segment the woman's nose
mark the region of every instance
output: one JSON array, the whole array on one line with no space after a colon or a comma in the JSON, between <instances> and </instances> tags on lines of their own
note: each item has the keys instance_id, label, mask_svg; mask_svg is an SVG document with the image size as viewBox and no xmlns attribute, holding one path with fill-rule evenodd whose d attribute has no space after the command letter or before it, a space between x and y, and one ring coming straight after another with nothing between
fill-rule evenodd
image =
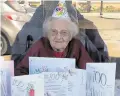
<instances>
[{"instance_id":1,"label":"woman's nose","mask_svg":"<svg viewBox=\"0 0 120 96\"><path fill-rule=\"evenodd\" d=\"M56 39L61 39L61 34L59 32L56 36Z\"/></svg>"}]
</instances>

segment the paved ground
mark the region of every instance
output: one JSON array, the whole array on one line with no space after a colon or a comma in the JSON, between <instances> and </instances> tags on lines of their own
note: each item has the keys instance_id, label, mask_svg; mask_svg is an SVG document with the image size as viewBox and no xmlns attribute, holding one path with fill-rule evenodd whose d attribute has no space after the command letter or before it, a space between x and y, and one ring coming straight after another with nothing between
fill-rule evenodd
<instances>
[{"instance_id":1,"label":"paved ground","mask_svg":"<svg viewBox=\"0 0 120 96\"><path fill-rule=\"evenodd\" d=\"M110 14L104 14L103 17L105 18L101 18L99 14L98 13L94 13L93 15L93 13L89 14L87 13L85 13L83 14L86 20L79 21L81 22L80 25L81 28L95 29L96 28L98 29L99 33L107 45L108 46L109 54L110 56L115 57L120 57L120 13L112 14L114 13ZM109 19L112 18L114 19Z\"/></svg>"},{"instance_id":2,"label":"paved ground","mask_svg":"<svg viewBox=\"0 0 120 96\"><path fill-rule=\"evenodd\" d=\"M114 29L116 30L111 29L113 30L99 30L99 32L101 36L107 45L108 47L109 55L113 57L120 57L120 29L118 30Z\"/></svg>"},{"instance_id":3,"label":"paved ground","mask_svg":"<svg viewBox=\"0 0 120 96\"><path fill-rule=\"evenodd\" d=\"M114 30L119 29L120 29L120 25L119 27L120 23L120 19L110 19L106 17L107 18L102 18L99 16L85 16L87 15L84 16L86 20L81 20L80 23L80 27L84 28L95 29L95 28L100 29L107 29L111 30L116 29ZM95 26L93 26L94 23Z\"/></svg>"}]
</instances>

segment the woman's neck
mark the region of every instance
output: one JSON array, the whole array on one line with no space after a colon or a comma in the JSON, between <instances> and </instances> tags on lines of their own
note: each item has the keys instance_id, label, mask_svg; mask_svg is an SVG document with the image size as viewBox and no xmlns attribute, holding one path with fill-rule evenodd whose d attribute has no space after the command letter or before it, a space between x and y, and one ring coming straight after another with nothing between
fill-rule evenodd
<instances>
[{"instance_id":1,"label":"woman's neck","mask_svg":"<svg viewBox=\"0 0 120 96\"><path fill-rule=\"evenodd\" d=\"M64 52L64 49L52 49L56 52Z\"/></svg>"}]
</instances>

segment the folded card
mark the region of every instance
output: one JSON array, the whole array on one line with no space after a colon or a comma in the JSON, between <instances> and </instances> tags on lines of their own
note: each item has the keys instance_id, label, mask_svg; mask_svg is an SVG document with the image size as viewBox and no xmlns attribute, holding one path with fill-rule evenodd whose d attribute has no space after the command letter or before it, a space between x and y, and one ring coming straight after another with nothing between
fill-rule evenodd
<instances>
[{"instance_id":1,"label":"folded card","mask_svg":"<svg viewBox=\"0 0 120 96\"><path fill-rule=\"evenodd\" d=\"M29 74L37 74L43 72L60 72L67 71L72 68L75 68L75 59L65 58L50 58L44 57L46 58L42 57L29 57Z\"/></svg>"},{"instance_id":2,"label":"folded card","mask_svg":"<svg viewBox=\"0 0 120 96\"><path fill-rule=\"evenodd\" d=\"M69 70L68 83L68 90L69 96L86 96L86 70L78 69L74 69L70 71Z\"/></svg>"},{"instance_id":3,"label":"folded card","mask_svg":"<svg viewBox=\"0 0 120 96\"><path fill-rule=\"evenodd\" d=\"M3 64L1 62L4 61L4 57L0 56L0 60L0 64Z\"/></svg>"},{"instance_id":4,"label":"folded card","mask_svg":"<svg viewBox=\"0 0 120 96\"><path fill-rule=\"evenodd\" d=\"M11 86L10 82L11 76L9 68L2 68L1 66L0 71L0 90L1 96L11 96Z\"/></svg>"},{"instance_id":5,"label":"folded card","mask_svg":"<svg viewBox=\"0 0 120 96\"><path fill-rule=\"evenodd\" d=\"M44 81L45 79L44 83L45 87L45 91L44 96L68 96L68 74L65 72L43 72L44 76Z\"/></svg>"},{"instance_id":6,"label":"folded card","mask_svg":"<svg viewBox=\"0 0 120 96\"><path fill-rule=\"evenodd\" d=\"M115 86L115 78L116 68L116 64L114 63L88 63L87 66L86 71L87 69L87 96L114 96L115 92L114 94Z\"/></svg>"},{"instance_id":7,"label":"folded card","mask_svg":"<svg viewBox=\"0 0 120 96\"><path fill-rule=\"evenodd\" d=\"M11 76L14 76L14 61L10 60L12 61L4 61L5 64L4 65L8 67L10 71Z\"/></svg>"},{"instance_id":8,"label":"folded card","mask_svg":"<svg viewBox=\"0 0 120 96\"><path fill-rule=\"evenodd\" d=\"M4 60L1 56L0 59L0 64L1 62L0 67L0 90L1 88L0 92L2 95L3 96L11 96L11 76L14 76L14 62L12 61L4 61Z\"/></svg>"},{"instance_id":9,"label":"folded card","mask_svg":"<svg viewBox=\"0 0 120 96\"><path fill-rule=\"evenodd\" d=\"M11 84L11 90L12 96L44 96L44 75L42 74L36 74L32 75L28 75L18 76L12 77Z\"/></svg>"}]
</instances>

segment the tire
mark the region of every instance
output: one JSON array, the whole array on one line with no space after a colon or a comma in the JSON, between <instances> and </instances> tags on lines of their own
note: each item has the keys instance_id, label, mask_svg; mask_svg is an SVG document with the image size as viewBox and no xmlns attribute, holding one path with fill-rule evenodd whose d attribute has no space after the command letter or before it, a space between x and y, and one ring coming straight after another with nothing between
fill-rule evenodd
<instances>
[{"instance_id":1,"label":"tire","mask_svg":"<svg viewBox=\"0 0 120 96\"><path fill-rule=\"evenodd\" d=\"M1 34L1 40L0 44L1 50L1 55L9 54L10 46L9 42L8 41L5 36L6 35Z\"/></svg>"}]
</instances>

